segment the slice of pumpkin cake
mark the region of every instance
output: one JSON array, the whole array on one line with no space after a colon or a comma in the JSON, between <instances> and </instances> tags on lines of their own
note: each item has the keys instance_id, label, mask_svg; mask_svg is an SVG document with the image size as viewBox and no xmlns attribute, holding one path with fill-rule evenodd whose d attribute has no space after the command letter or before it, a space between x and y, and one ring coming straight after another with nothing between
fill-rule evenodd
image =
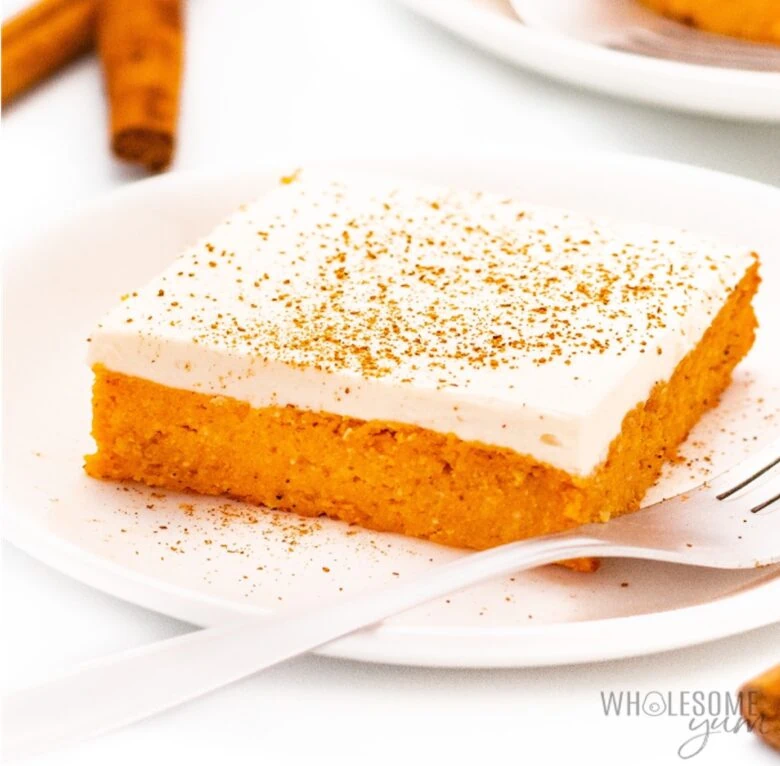
<instances>
[{"instance_id":1,"label":"slice of pumpkin cake","mask_svg":"<svg viewBox=\"0 0 780 766\"><path fill-rule=\"evenodd\" d=\"M454 190L392 179L355 177L334 180L303 174L240 210L109 313L91 337L90 362L95 373L93 433L98 451L87 458L86 471L96 478L137 480L151 486L229 496L310 516L321 515L456 546L484 548L633 511L688 432L729 383L732 370L752 345L756 322L750 302L758 284L756 255L678 230L598 220L489 193Z\"/></svg>"}]
</instances>

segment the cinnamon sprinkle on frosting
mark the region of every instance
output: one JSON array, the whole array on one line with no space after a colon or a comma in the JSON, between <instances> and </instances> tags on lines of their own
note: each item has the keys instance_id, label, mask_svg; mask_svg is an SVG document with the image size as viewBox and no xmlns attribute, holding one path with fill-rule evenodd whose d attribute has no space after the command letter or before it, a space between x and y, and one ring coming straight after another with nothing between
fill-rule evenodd
<instances>
[{"instance_id":1,"label":"cinnamon sprinkle on frosting","mask_svg":"<svg viewBox=\"0 0 780 766\"><path fill-rule=\"evenodd\" d=\"M295 174L285 178L274 205L248 206L202 244L181 256L174 267L152 284L160 303L146 321L163 320L172 328L184 325L195 342L325 371L346 371L377 378L404 371L400 379L411 380L423 372L441 388L463 386L472 371L487 368L520 369L520 361L568 367L582 355L664 353L656 341L673 317L684 317L697 293L712 287L693 278L703 264L716 273L730 254L701 251L701 240L658 239L656 229L626 240L611 225L489 194L389 185L356 195L348 184L336 181L304 183ZM252 250L214 246L213 241L229 243L234 232L255 231ZM135 305L146 307L145 291L127 297L125 322L137 320Z\"/></svg>"}]
</instances>

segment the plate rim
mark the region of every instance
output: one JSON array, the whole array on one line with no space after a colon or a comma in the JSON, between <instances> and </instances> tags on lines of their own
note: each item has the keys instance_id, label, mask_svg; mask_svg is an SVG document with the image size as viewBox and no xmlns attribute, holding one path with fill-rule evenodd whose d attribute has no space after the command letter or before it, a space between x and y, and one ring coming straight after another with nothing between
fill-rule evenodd
<instances>
[{"instance_id":1,"label":"plate rim","mask_svg":"<svg viewBox=\"0 0 780 766\"><path fill-rule=\"evenodd\" d=\"M494 651L484 652L485 631L474 628L444 628L383 625L363 630L319 648L315 653L341 658L384 663L439 667L524 667L562 665L611 660L654 653L704 643L780 622L780 572L750 586L701 604L631 616L520 627L489 629ZM25 553L76 580L111 595L187 622L205 626L244 615L258 616L269 611L232 602L227 606L221 599L135 572L61 538L15 505L6 488L2 512L2 536ZM102 211L151 192L164 195L183 183L212 184L230 182L291 164L282 162L264 163L252 168L203 169L145 179L114 190L60 216L52 225L12 247L2 267L7 275L12 265L25 262L18 253L36 247L36 243L68 227L75 227ZM780 189L738 176L670 161L610 152L588 153L576 152L512 153L511 160L567 162L567 157L583 162L630 163L647 171L654 167L698 177L721 178L780 198ZM332 163L339 160L321 157L310 164ZM600 648L597 655L587 650L595 640ZM487 155L475 153L468 159L477 160ZM488 156L508 158L505 152ZM652 631L640 629L652 622ZM732 619L736 609L740 620Z\"/></svg>"},{"instance_id":2,"label":"plate rim","mask_svg":"<svg viewBox=\"0 0 780 766\"><path fill-rule=\"evenodd\" d=\"M519 19L513 20L489 9L478 7L475 0L395 0L398 4L467 41L515 65L521 66L556 80L584 86L592 90L651 106L660 106L684 112L726 118L768 123L780 123L780 73L739 70L671 61L619 51L526 26ZM680 80L690 84L683 94L677 93ZM728 99L716 98L728 91ZM639 77L643 88L635 87Z\"/></svg>"}]
</instances>

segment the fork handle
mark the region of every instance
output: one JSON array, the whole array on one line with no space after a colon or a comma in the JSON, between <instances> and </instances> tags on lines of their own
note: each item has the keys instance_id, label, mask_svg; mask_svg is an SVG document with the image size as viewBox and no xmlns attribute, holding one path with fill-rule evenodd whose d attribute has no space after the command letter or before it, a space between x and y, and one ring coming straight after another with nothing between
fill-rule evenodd
<instances>
[{"instance_id":1,"label":"fork handle","mask_svg":"<svg viewBox=\"0 0 780 766\"><path fill-rule=\"evenodd\" d=\"M81 665L67 674L29 688L10 693L3 702L4 752L7 758L20 757L112 730L185 702L422 603L501 575L583 555L630 555L630 549L623 550L593 538L567 533L512 543L458 559L415 578L351 598L306 609L199 630Z\"/></svg>"}]
</instances>

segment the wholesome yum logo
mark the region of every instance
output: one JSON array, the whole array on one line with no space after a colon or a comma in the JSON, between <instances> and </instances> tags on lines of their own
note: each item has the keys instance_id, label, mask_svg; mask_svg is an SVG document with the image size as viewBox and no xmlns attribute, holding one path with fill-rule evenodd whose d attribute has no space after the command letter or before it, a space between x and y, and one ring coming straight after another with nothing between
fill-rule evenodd
<instances>
[{"instance_id":1,"label":"wholesome yum logo","mask_svg":"<svg viewBox=\"0 0 780 766\"><path fill-rule=\"evenodd\" d=\"M699 754L704 749L713 734L736 734L742 729L749 731L763 723L759 715L757 723L751 726L741 716L742 710L752 719L756 712L757 699L754 691L737 693L695 690L691 691L667 692L654 691L644 692L634 691L600 692L602 707L605 717L676 717L687 719L687 727L691 735L678 748L677 753L680 758L687 759Z\"/></svg>"}]
</instances>

